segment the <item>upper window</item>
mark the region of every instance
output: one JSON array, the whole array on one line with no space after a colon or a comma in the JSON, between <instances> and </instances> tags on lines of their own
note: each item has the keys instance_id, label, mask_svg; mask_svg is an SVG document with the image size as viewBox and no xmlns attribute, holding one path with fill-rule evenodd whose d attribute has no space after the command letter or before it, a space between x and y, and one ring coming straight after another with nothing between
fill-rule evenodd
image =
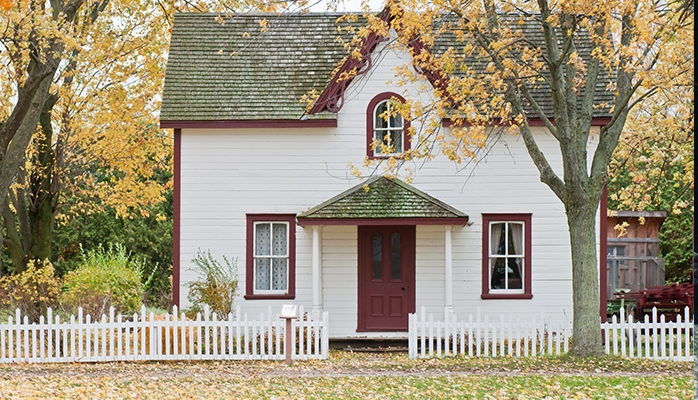
<instances>
[{"instance_id":1,"label":"upper window","mask_svg":"<svg viewBox=\"0 0 698 400\"><path fill-rule=\"evenodd\" d=\"M295 215L259 215L247 214L246 294L245 299L264 298L276 298L289 299L295 297Z\"/></svg>"},{"instance_id":2,"label":"upper window","mask_svg":"<svg viewBox=\"0 0 698 400\"><path fill-rule=\"evenodd\" d=\"M482 298L511 298L526 299L532 297L531 288L531 214L483 214L483 273Z\"/></svg>"},{"instance_id":3,"label":"upper window","mask_svg":"<svg viewBox=\"0 0 698 400\"><path fill-rule=\"evenodd\" d=\"M400 157L404 152L410 148L410 143L408 134L409 126L409 121L404 120L397 107L397 104L404 103L405 99L401 96L395 93L386 92L378 95L370 102L367 108L367 154L369 158Z\"/></svg>"}]
</instances>

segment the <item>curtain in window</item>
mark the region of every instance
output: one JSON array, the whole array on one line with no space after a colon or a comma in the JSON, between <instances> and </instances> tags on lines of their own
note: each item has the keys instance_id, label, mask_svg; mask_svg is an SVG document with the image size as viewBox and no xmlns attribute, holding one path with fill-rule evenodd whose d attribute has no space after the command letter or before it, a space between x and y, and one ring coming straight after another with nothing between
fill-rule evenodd
<instances>
[{"instance_id":1,"label":"curtain in window","mask_svg":"<svg viewBox=\"0 0 698 400\"><path fill-rule=\"evenodd\" d=\"M270 290L270 259L267 258L255 259L255 288L258 290Z\"/></svg>"},{"instance_id":2,"label":"curtain in window","mask_svg":"<svg viewBox=\"0 0 698 400\"><path fill-rule=\"evenodd\" d=\"M284 223L261 223L255 225L255 288L258 290L273 290L280 291L288 289L288 225Z\"/></svg>"},{"instance_id":3,"label":"curtain in window","mask_svg":"<svg viewBox=\"0 0 698 400\"><path fill-rule=\"evenodd\" d=\"M508 261L509 268L508 273L508 289L523 289L522 280L523 276L522 273L523 251L523 224L517 223L509 223L508 225L509 229L510 241L509 255L517 257L511 257Z\"/></svg>"},{"instance_id":4,"label":"curtain in window","mask_svg":"<svg viewBox=\"0 0 698 400\"><path fill-rule=\"evenodd\" d=\"M505 287L504 279L505 275L504 266L506 260L504 258L496 257L490 257L490 289L504 289ZM501 223L494 223L490 225L490 255L505 255L505 248L501 244L504 238L503 233L504 235L505 224Z\"/></svg>"}]
</instances>

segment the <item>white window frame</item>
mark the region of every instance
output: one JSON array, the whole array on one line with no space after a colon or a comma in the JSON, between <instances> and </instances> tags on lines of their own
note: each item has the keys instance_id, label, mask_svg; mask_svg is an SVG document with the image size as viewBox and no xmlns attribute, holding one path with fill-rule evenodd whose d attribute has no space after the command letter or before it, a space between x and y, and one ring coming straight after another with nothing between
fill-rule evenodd
<instances>
[{"instance_id":1,"label":"white window frame","mask_svg":"<svg viewBox=\"0 0 698 400\"><path fill-rule=\"evenodd\" d=\"M525 221L517 220L490 220L488 228L489 241L488 252L488 281L489 293L494 294L506 293L507 294L521 294L525 293L526 255L526 225ZM493 288L491 283L493 270L491 266L492 264L492 259L505 259L505 268L507 265L507 259L521 259L521 264L519 268L519 272L521 276L521 289L509 289L508 274L505 273L505 289L497 289ZM504 232L505 254L492 254L492 229L494 224L504 224L505 228ZM521 253L510 255L508 243L509 237L509 224L516 224L521 226Z\"/></svg>"},{"instance_id":2,"label":"white window frame","mask_svg":"<svg viewBox=\"0 0 698 400\"><path fill-rule=\"evenodd\" d=\"M404 153L406 137L405 130L405 120L399 112L395 111L400 119L401 123L400 127L391 127L391 119L389 116L387 120L384 120L388 123L386 128L380 128L376 126L376 119L381 118L378 110L382 104L387 103L387 111L389 115L394 111L395 100L391 99L385 99L377 103L373 111L373 153L374 157L387 157L400 155ZM383 138L391 131L400 131L401 141L401 149L394 148L395 151L390 153L384 153L380 152L383 142ZM391 146L395 146L391 142Z\"/></svg>"},{"instance_id":3,"label":"white window frame","mask_svg":"<svg viewBox=\"0 0 698 400\"><path fill-rule=\"evenodd\" d=\"M291 227L289 221L255 221L253 224L254 228L253 235L253 245L252 249L253 255L253 285L253 294L258 295L284 295L289 293L290 265L290 257L289 253L290 249L290 231ZM257 225L270 225L270 233L273 237L273 225L286 225L286 255L274 255L271 247L269 250L270 255L259 255L255 254L257 247ZM286 287L282 290L265 290L257 289L256 285L257 281L256 259L270 259L270 266L269 287L273 288L273 259L286 259ZM273 246L273 239L270 242L270 246Z\"/></svg>"}]
</instances>

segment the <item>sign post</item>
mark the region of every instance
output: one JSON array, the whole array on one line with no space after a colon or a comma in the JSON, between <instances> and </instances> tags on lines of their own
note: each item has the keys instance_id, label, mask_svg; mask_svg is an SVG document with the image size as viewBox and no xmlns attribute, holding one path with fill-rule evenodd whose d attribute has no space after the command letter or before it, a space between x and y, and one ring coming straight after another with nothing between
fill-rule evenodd
<instances>
[{"instance_id":1,"label":"sign post","mask_svg":"<svg viewBox=\"0 0 698 400\"><path fill-rule=\"evenodd\" d=\"M287 365L291 365L291 358L293 349L292 342L292 319L298 318L298 306L293 304L284 304L281 308L280 317L286 320L286 326L284 339L285 345L285 356Z\"/></svg>"}]
</instances>

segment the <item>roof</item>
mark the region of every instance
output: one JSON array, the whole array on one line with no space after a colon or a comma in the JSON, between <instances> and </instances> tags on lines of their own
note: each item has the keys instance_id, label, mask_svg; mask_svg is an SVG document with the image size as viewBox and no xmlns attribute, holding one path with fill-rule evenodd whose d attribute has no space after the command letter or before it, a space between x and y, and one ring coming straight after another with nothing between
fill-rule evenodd
<instances>
[{"instance_id":1,"label":"roof","mask_svg":"<svg viewBox=\"0 0 698 400\"><path fill-rule=\"evenodd\" d=\"M337 22L342 13L316 13L282 14L257 13L239 14L226 17L211 13L177 13L175 16L167 65L160 121L240 121L313 119L328 120L336 119L336 113L326 111L306 115L306 105L301 103L301 98L314 90L318 94L323 93L331 82L332 73L348 53L338 37L350 42L352 33L346 30L338 31L340 24L346 26L350 22ZM594 117L608 117L610 104L613 100L613 93L605 90L609 80L607 76L600 79L597 85L597 104L608 102L609 106L596 109ZM523 24L514 26L525 31L528 40L542 43L542 28L534 21L528 20ZM534 96L547 114L552 116L552 100L548 90L533 89ZM454 36L445 35L430 49L437 54L450 47L459 45ZM579 54L588 57L592 42L581 40ZM467 61L478 69L484 70L486 63L475 59ZM353 25L359 25L364 19L360 17Z\"/></svg>"},{"instance_id":2,"label":"roof","mask_svg":"<svg viewBox=\"0 0 698 400\"><path fill-rule=\"evenodd\" d=\"M427 224L466 224L468 220L468 215L396 178L390 178L383 176L375 176L304 212L297 215L300 225L341 223L343 221L359 224L365 223L370 220L407 219L412 225Z\"/></svg>"},{"instance_id":3,"label":"roof","mask_svg":"<svg viewBox=\"0 0 698 400\"><path fill-rule=\"evenodd\" d=\"M336 41L338 34L336 21L342 14L306 14L284 15L257 13L235 15L220 22L219 14L211 13L175 13L167 65L160 120L186 121L258 120L263 119L300 119L304 114L306 106L299 100L314 89L320 92L325 88L334 69L346 54L344 46ZM267 21L267 32L261 32L263 19ZM317 116L314 118L336 118L335 114ZM352 34L344 33L350 41Z\"/></svg>"}]
</instances>

